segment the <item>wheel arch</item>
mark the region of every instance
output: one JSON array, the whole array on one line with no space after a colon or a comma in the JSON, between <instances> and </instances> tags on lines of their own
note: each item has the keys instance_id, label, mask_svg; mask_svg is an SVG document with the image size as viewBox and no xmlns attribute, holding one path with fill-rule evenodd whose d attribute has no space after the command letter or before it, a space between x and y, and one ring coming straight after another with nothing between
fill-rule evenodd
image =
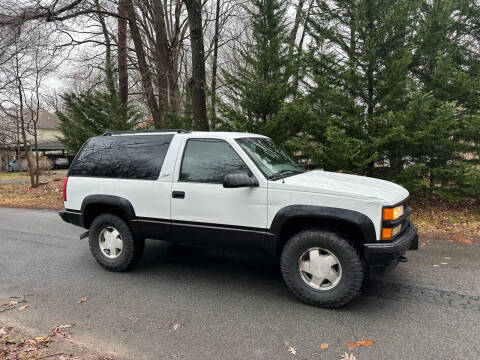
<instances>
[{"instance_id":1,"label":"wheel arch","mask_svg":"<svg viewBox=\"0 0 480 360\"><path fill-rule=\"evenodd\" d=\"M359 212L352 210L338 208L308 205L293 205L282 208L275 216L270 227L270 232L273 236L274 241L267 242L267 251L271 253L280 254L285 244L291 236L305 228L314 227L320 227L333 230L347 236L362 250L364 243L372 242L376 242L376 234L374 225L370 218Z\"/></svg>"},{"instance_id":2,"label":"wheel arch","mask_svg":"<svg viewBox=\"0 0 480 360\"><path fill-rule=\"evenodd\" d=\"M134 209L130 201L121 197L110 195L88 195L83 201L81 207L81 212L83 215L83 226L86 228L90 228L90 226L95 217L102 213L109 213L114 214L120 217L128 223L136 217Z\"/></svg>"}]
</instances>

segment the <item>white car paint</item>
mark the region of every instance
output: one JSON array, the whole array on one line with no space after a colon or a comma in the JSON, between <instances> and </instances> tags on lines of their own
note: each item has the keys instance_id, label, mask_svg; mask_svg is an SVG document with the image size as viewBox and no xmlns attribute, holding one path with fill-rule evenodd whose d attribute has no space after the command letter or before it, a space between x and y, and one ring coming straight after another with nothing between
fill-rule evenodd
<instances>
[{"instance_id":1,"label":"white car paint","mask_svg":"<svg viewBox=\"0 0 480 360\"><path fill-rule=\"evenodd\" d=\"M268 181L235 140L239 138L264 136L245 133L217 132L175 133L157 181L78 177L69 177L65 209L80 210L83 199L90 194L102 194L119 196L131 201L137 216L144 217L261 228L269 228L278 211L289 205L314 205L346 209L359 212L369 217L375 226L378 241L380 233L382 207L396 204L408 197L408 191L402 187L387 181L367 177L320 171L311 171L275 181ZM178 181L183 152L186 142L189 138L203 138L220 139L228 142L246 164L259 182L259 187L228 189L219 184L210 184ZM185 199L172 199L172 191L185 191Z\"/></svg>"}]
</instances>

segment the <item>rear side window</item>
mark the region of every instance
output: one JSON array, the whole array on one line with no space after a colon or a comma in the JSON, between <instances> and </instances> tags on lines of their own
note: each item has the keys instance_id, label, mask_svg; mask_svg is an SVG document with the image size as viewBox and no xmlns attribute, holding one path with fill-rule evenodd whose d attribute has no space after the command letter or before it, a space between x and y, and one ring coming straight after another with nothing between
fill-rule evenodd
<instances>
[{"instance_id":1,"label":"rear side window","mask_svg":"<svg viewBox=\"0 0 480 360\"><path fill-rule=\"evenodd\" d=\"M182 164L179 179L181 181L190 182L213 183L223 183L224 177L229 174L236 173L250 173L249 169L232 147L226 142L222 140L210 139L190 139L187 143L184 152Z\"/></svg>"},{"instance_id":2,"label":"rear side window","mask_svg":"<svg viewBox=\"0 0 480 360\"><path fill-rule=\"evenodd\" d=\"M72 165L69 172L68 176L106 177L111 178L153 180L158 179L162 165L172 139L173 135L163 135L127 136L105 136L92 138L85 144Z\"/></svg>"}]
</instances>

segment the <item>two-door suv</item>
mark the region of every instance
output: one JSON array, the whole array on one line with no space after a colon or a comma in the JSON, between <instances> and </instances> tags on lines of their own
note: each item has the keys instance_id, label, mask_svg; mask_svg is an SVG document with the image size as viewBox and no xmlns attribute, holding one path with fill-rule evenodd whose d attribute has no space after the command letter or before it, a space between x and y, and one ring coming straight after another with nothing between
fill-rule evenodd
<instances>
[{"instance_id":1,"label":"two-door suv","mask_svg":"<svg viewBox=\"0 0 480 360\"><path fill-rule=\"evenodd\" d=\"M76 156L65 179L63 192L65 209L59 213L63 220L88 229L90 249L97 262L107 270L124 272L142 256L146 237L197 246L215 246L267 252L279 256L282 274L287 285L296 297L307 303L327 307L339 307L353 299L358 294L370 266L381 270L405 260L404 252L418 248L417 230L408 219L411 210L406 204L409 195L407 190L393 183L373 178L320 171L306 171L268 137L246 133L220 132L188 132L180 130L138 132L114 132L89 139Z\"/></svg>"}]
</instances>

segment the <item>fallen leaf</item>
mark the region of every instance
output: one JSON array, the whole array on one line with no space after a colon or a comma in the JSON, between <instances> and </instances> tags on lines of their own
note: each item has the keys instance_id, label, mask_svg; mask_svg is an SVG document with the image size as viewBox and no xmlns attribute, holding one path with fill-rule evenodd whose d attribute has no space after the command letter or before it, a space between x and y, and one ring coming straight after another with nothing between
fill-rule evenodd
<instances>
[{"instance_id":1,"label":"fallen leaf","mask_svg":"<svg viewBox=\"0 0 480 360\"><path fill-rule=\"evenodd\" d=\"M82 298L78 303L80 304L86 302L87 300L87 298Z\"/></svg>"},{"instance_id":2,"label":"fallen leaf","mask_svg":"<svg viewBox=\"0 0 480 360\"><path fill-rule=\"evenodd\" d=\"M466 238L460 237L456 237L453 239L457 241L457 242L470 245L473 244L472 240Z\"/></svg>"},{"instance_id":3,"label":"fallen leaf","mask_svg":"<svg viewBox=\"0 0 480 360\"><path fill-rule=\"evenodd\" d=\"M20 311L24 310L29 307L29 304L26 304L18 308L19 312Z\"/></svg>"},{"instance_id":4,"label":"fallen leaf","mask_svg":"<svg viewBox=\"0 0 480 360\"><path fill-rule=\"evenodd\" d=\"M342 356L341 359L342 360L356 360L356 358L352 352L350 355L345 352Z\"/></svg>"},{"instance_id":5,"label":"fallen leaf","mask_svg":"<svg viewBox=\"0 0 480 360\"><path fill-rule=\"evenodd\" d=\"M327 349L328 347L328 343L322 343L320 346L321 349Z\"/></svg>"},{"instance_id":6,"label":"fallen leaf","mask_svg":"<svg viewBox=\"0 0 480 360\"><path fill-rule=\"evenodd\" d=\"M27 339L23 341L24 343L28 344L35 345L39 343L47 343L51 341L51 337L49 336L40 336L32 339Z\"/></svg>"},{"instance_id":7,"label":"fallen leaf","mask_svg":"<svg viewBox=\"0 0 480 360\"><path fill-rule=\"evenodd\" d=\"M68 325L64 325L56 326L60 329L64 329L69 328L74 326L74 324L70 324Z\"/></svg>"},{"instance_id":8,"label":"fallen leaf","mask_svg":"<svg viewBox=\"0 0 480 360\"><path fill-rule=\"evenodd\" d=\"M449 263L445 262L442 262L441 265L447 265Z\"/></svg>"},{"instance_id":9,"label":"fallen leaf","mask_svg":"<svg viewBox=\"0 0 480 360\"><path fill-rule=\"evenodd\" d=\"M372 346L374 343L375 342L371 339L364 339L359 341L353 342L347 342L346 344L349 348L351 350L357 347L362 346Z\"/></svg>"},{"instance_id":10,"label":"fallen leaf","mask_svg":"<svg viewBox=\"0 0 480 360\"><path fill-rule=\"evenodd\" d=\"M8 302L7 307L11 307L17 305L18 303L19 302L15 301L12 300Z\"/></svg>"},{"instance_id":11,"label":"fallen leaf","mask_svg":"<svg viewBox=\"0 0 480 360\"><path fill-rule=\"evenodd\" d=\"M464 249L464 247L462 246L457 246L456 249Z\"/></svg>"},{"instance_id":12,"label":"fallen leaf","mask_svg":"<svg viewBox=\"0 0 480 360\"><path fill-rule=\"evenodd\" d=\"M451 258L449 257L444 257L445 260L451 260Z\"/></svg>"},{"instance_id":13,"label":"fallen leaf","mask_svg":"<svg viewBox=\"0 0 480 360\"><path fill-rule=\"evenodd\" d=\"M291 354L296 355L296 348L289 343L288 341L284 341L283 344L288 352L293 353Z\"/></svg>"},{"instance_id":14,"label":"fallen leaf","mask_svg":"<svg viewBox=\"0 0 480 360\"><path fill-rule=\"evenodd\" d=\"M440 265L436 264L433 264L434 267L438 267Z\"/></svg>"},{"instance_id":15,"label":"fallen leaf","mask_svg":"<svg viewBox=\"0 0 480 360\"><path fill-rule=\"evenodd\" d=\"M180 328L180 324L179 323L175 323L177 324L173 325L173 330L176 331Z\"/></svg>"},{"instance_id":16,"label":"fallen leaf","mask_svg":"<svg viewBox=\"0 0 480 360\"><path fill-rule=\"evenodd\" d=\"M66 338L70 338L71 336L72 335L64 331L63 330L71 327L75 325L73 324L69 325L65 325L55 326L51 329L51 336L56 336Z\"/></svg>"}]
</instances>

